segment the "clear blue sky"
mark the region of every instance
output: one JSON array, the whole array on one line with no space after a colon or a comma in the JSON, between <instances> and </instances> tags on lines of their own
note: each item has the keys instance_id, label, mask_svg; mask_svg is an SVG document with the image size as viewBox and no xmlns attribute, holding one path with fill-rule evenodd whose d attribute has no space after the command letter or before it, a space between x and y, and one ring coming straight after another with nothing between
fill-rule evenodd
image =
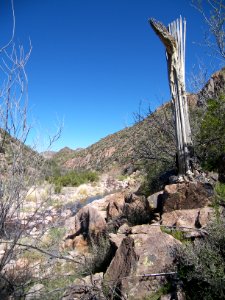
<instances>
[{"instance_id":1,"label":"clear blue sky","mask_svg":"<svg viewBox=\"0 0 225 300\"><path fill-rule=\"evenodd\" d=\"M29 106L36 121L37 127L41 128L41 133L54 132L57 120L64 120L64 126L61 138L54 146L54 151L66 146L72 148L85 147L112 133L132 124L134 112L138 111L140 101L148 103L154 108L170 98L169 93L165 56L163 46L148 24L148 18L153 17L167 24L181 15L187 19L187 52L186 71L188 77L193 67L200 59L205 63L210 62L203 49L196 44L202 40L204 23L201 16L190 4L190 0L59 0L15 0L16 28L16 42L21 42L28 48L30 37L33 47L32 54L27 67L27 72L29 80ZM9 0L2 0L0 4L0 25L3 38L7 38L11 28L11 14Z\"/></svg>"}]
</instances>

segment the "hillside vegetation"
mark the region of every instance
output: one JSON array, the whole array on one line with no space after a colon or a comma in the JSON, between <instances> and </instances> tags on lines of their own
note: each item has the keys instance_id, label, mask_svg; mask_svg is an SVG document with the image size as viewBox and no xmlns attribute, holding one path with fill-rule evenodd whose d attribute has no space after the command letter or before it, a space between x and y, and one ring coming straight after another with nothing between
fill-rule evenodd
<instances>
[{"instance_id":1,"label":"hillside vegetation","mask_svg":"<svg viewBox=\"0 0 225 300\"><path fill-rule=\"evenodd\" d=\"M102 139L96 143L84 149L73 150L66 147L53 155L52 162L59 167L68 170L94 170L100 172L107 172L115 170L124 174L131 172L136 169L148 165L152 171L156 173L166 169L169 170L175 168L176 164L175 149L175 134L171 114L170 103L166 103L153 112L151 111L145 116L138 116L138 119L133 126L124 129L108 136ZM205 113L207 105L207 99L218 98L225 90L225 70L223 69L213 75L203 89L197 94L189 94L188 99L191 117L191 124L194 141L197 150L195 154L200 155L202 148L198 145L199 139L200 121Z\"/></svg>"}]
</instances>

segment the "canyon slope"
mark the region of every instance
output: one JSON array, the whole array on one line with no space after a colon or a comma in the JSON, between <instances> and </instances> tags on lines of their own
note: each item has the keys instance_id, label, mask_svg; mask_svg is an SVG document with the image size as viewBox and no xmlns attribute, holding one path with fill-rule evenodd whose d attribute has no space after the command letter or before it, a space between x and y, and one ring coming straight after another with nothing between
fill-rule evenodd
<instances>
[{"instance_id":1,"label":"canyon slope","mask_svg":"<svg viewBox=\"0 0 225 300\"><path fill-rule=\"evenodd\" d=\"M139 163L135 153L135 149L139 144L140 140L145 136L149 138L148 128L151 128L151 136L159 136L160 132L160 128L155 125L155 119L160 118L160 114L162 114L165 109L171 118L170 108L170 104L166 103L160 107L154 112L149 114L139 122L137 122L132 126L128 127L113 134L107 136L96 143L84 149L73 150L67 147L63 148L52 156L52 159L61 167L68 169L95 170L100 172L119 171L125 173ZM198 94L189 94L188 97L189 106L193 109L204 106L204 100L215 97L225 91L225 67L223 69L213 74L206 84Z\"/></svg>"}]
</instances>

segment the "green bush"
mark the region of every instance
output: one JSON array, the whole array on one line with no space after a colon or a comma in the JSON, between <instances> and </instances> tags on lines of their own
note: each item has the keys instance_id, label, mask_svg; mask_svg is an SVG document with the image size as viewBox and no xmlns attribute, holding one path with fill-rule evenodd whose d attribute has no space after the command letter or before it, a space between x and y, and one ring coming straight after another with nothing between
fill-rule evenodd
<instances>
[{"instance_id":1,"label":"green bush","mask_svg":"<svg viewBox=\"0 0 225 300\"><path fill-rule=\"evenodd\" d=\"M161 231L168 234L172 235L174 238L182 242L187 242L187 238L185 238L184 233L183 231L182 233L182 231L175 228L161 227Z\"/></svg>"},{"instance_id":2,"label":"green bush","mask_svg":"<svg viewBox=\"0 0 225 300\"><path fill-rule=\"evenodd\" d=\"M55 246L53 245L60 245L58 244L62 241L64 234L65 236L66 229L64 227L60 228L53 227L51 228L50 228L47 236L48 238L48 246L50 247L51 245Z\"/></svg>"},{"instance_id":3,"label":"green bush","mask_svg":"<svg viewBox=\"0 0 225 300\"><path fill-rule=\"evenodd\" d=\"M74 280L78 278L75 267L73 263L67 263L59 261L56 261L51 272L50 276L47 276L43 278L41 278L39 282L44 285L44 288L42 293L41 294L38 298L38 299L47 300L53 300L62 299L65 291L71 284L73 284ZM32 294L28 294L31 298L29 299L37 299L34 297L32 297Z\"/></svg>"},{"instance_id":4,"label":"green bush","mask_svg":"<svg viewBox=\"0 0 225 300\"><path fill-rule=\"evenodd\" d=\"M99 234L99 235L91 237L89 237L90 254L89 256L85 258L85 264L81 266L80 272L81 276L86 276L97 273L101 272L105 272L111 261L113 256L111 246L108 237L103 234Z\"/></svg>"},{"instance_id":5,"label":"green bush","mask_svg":"<svg viewBox=\"0 0 225 300\"><path fill-rule=\"evenodd\" d=\"M178 276L183 281L184 287L186 293L187 299L198 299L211 300L216 299L220 300L225 299L225 222L225 218L219 217L207 227L208 236L207 234L203 239L184 245L176 251L176 257L178 269Z\"/></svg>"},{"instance_id":6,"label":"green bush","mask_svg":"<svg viewBox=\"0 0 225 300\"><path fill-rule=\"evenodd\" d=\"M167 184L168 184L168 180L171 175L175 175L176 173L175 158L173 162L171 159L171 163L153 162L146 162L145 166L143 168L145 171L146 176L145 174L144 180L139 190L139 192L146 196L148 196L163 189L166 183Z\"/></svg>"},{"instance_id":7,"label":"green bush","mask_svg":"<svg viewBox=\"0 0 225 300\"><path fill-rule=\"evenodd\" d=\"M223 183L217 182L215 188L216 193L218 197L224 201L225 201L225 184Z\"/></svg>"},{"instance_id":8,"label":"green bush","mask_svg":"<svg viewBox=\"0 0 225 300\"><path fill-rule=\"evenodd\" d=\"M218 167L218 160L221 154L225 153L225 95L222 95L216 99L209 99L207 102L207 108L200 126L200 130L197 139L197 144L195 148L197 156L200 158L200 161L204 169L209 170L216 170Z\"/></svg>"},{"instance_id":9,"label":"green bush","mask_svg":"<svg viewBox=\"0 0 225 300\"><path fill-rule=\"evenodd\" d=\"M219 214L219 211L220 205L224 206L225 204L225 184L218 181L215 186L214 191L215 191L215 195L213 204L215 211L216 209L217 214Z\"/></svg>"},{"instance_id":10,"label":"green bush","mask_svg":"<svg viewBox=\"0 0 225 300\"><path fill-rule=\"evenodd\" d=\"M54 192L57 194L61 194L60 193L62 189L62 185L60 184L56 184L54 188Z\"/></svg>"},{"instance_id":11,"label":"green bush","mask_svg":"<svg viewBox=\"0 0 225 300\"><path fill-rule=\"evenodd\" d=\"M96 172L88 171L79 172L75 171L70 171L63 175L59 175L53 176L52 177L48 179L51 183L55 184L55 192L58 193L60 192L62 187L68 186L72 186L75 187L80 185L84 183L93 182L94 182L98 180L98 175Z\"/></svg>"},{"instance_id":12,"label":"green bush","mask_svg":"<svg viewBox=\"0 0 225 300\"><path fill-rule=\"evenodd\" d=\"M154 293L150 295L145 297L143 300L159 300L162 298L160 297L169 293L171 293L172 289L172 287L170 283L167 283L165 284L155 292Z\"/></svg>"},{"instance_id":13,"label":"green bush","mask_svg":"<svg viewBox=\"0 0 225 300\"><path fill-rule=\"evenodd\" d=\"M49 181L51 178L52 177L57 177L61 176L61 173L62 171L59 165L53 160L48 160L46 161L45 170L45 179Z\"/></svg>"}]
</instances>

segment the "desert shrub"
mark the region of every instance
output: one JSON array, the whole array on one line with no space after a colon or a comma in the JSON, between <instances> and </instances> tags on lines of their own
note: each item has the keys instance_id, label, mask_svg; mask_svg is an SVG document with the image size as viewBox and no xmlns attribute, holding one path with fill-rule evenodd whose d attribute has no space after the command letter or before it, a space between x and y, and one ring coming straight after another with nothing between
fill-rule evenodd
<instances>
[{"instance_id":1,"label":"desert shrub","mask_svg":"<svg viewBox=\"0 0 225 300\"><path fill-rule=\"evenodd\" d=\"M89 242L90 246L90 255L85 257L85 263L82 267L80 271L81 275L85 276L101 272L105 272L111 260L114 253L109 241L107 235L102 234L98 234L100 235L90 238Z\"/></svg>"},{"instance_id":2,"label":"desert shrub","mask_svg":"<svg viewBox=\"0 0 225 300\"><path fill-rule=\"evenodd\" d=\"M125 175L121 174L116 178L120 181L123 181L127 179L128 177L128 175Z\"/></svg>"},{"instance_id":3,"label":"desert shrub","mask_svg":"<svg viewBox=\"0 0 225 300\"><path fill-rule=\"evenodd\" d=\"M225 201L225 184L223 183L217 182L215 188L216 193L217 197L218 197L224 201Z\"/></svg>"},{"instance_id":4,"label":"desert shrub","mask_svg":"<svg viewBox=\"0 0 225 300\"><path fill-rule=\"evenodd\" d=\"M182 242L186 242L188 240L185 237L184 232L175 228L161 227L161 231L168 234L172 235L174 238Z\"/></svg>"},{"instance_id":5,"label":"desert shrub","mask_svg":"<svg viewBox=\"0 0 225 300\"><path fill-rule=\"evenodd\" d=\"M63 227L53 227L49 229L46 235L42 238L42 242L41 244L42 248L46 248L49 249L53 247L58 247L60 242L62 241L64 234L65 236L66 229Z\"/></svg>"},{"instance_id":6,"label":"desert shrub","mask_svg":"<svg viewBox=\"0 0 225 300\"><path fill-rule=\"evenodd\" d=\"M53 244L61 242L62 239L65 234L66 230L65 228L57 228L53 227L49 229L49 235L51 239Z\"/></svg>"},{"instance_id":7,"label":"desert shrub","mask_svg":"<svg viewBox=\"0 0 225 300\"><path fill-rule=\"evenodd\" d=\"M29 249L25 251L24 251L22 255L22 259L23 258L30 262L43 261L44 259L44 255L38 251L33 249Z\"/></svg>"},{"instance_id":8,"label":"desert shrub","mask_svg":"<svg viewBox=\"0 0 225 300\"><path fill-rule=\"evenodd\" d=\"M138 166L144 169L146 174L146 179L142 189L145 194L153 193L160 190L166 182L164 174L168 173L168 170L172 170L176 171L176 157L175 136L171 114L169 108L171 107L165 105L156 112L149 114L145 120L141 119L141 121L145 126L145 132L139 132L139 136L135 137L134 146L134 153L135 157L134 161L138 161ZM225 95L223 94L214 99L208 99L206 102L206 107L198 107L190 108L190 118L194 148L193 164L199 164L206 170L217 170L219 158L225 151Z\"/></svg>"},{"instance_id":9,"label":"desert shrub","mask_svg":"<svg viewBox=\"0 0 225 300\"><path fill-rule=\"evenodd\" d=\"M98 179L98 175L96 172L88 171L76 172L78 171L70 171L63 175L59 175L53 176L48 179L50 182L55 184L55 190L58 194L60 192L62 187L68 186L72 186L75 187L80 185L84 183L93 182L97 181Z\"/></svg>"},{"instance_id":10,"label":"desert shrub","mask_svg":"<svg viewBox=\"0 0 225 300\"><path fill-rule=\"evenodd\" d=\"M42 279L39 280L39 284L40 283L44 285L43 291L41 294L39 299L48 300L62 299L63 295L63 294L68 286L72 284L77 277L76 271L74 265L74 264L57 261L56 263L55 261L53 268L52 268L50 276L46 276Z\"/></svg>"},{"instance_id":11,"label":"desert shrub","mask_svg":"<svg viewBox=\"0 0 225 300\"><path fill-rule=\"evenodd\" d=\"M54 188L54 192L57 194L61 194L60 193L62 189L62 185L59 183L57 183Z\"/></svg>"},{"instance_id":12,"label":"desert shrub","mask_svg":"<svg viewBox=\"0 0 225 300\"><path fill-rule=\"evenodd\" d=\"M172 161L167 163L159 162L146 162L145 167L144 165L145 174L144 179L141 186L139 190L140 193L146 196L148 196L163 189L165 185L169 183L169 177L177 174L177 170L175 164L175 159L174 161L170 160Z\"/></svg>"},{"instance_id":13,"label":"desert shrub","mask_svg":"<svg viewBox=\"0 0 225 300\"><path fill-rule=\"evenodd\" d=\"M203 117L200 127L199 134L198 132L195 148L196 155L199 157L201 164L205 170L217 170L218 166L219 157L225 152L225 95L221 95L216 99L211 99L207 100L207 109Z\"/></svg>"},{"instance_id":14,"label":"desert shrub","mask_svg":"<svg viewBox=\"0 0 225 300\"><path fill-rule=\"evenodd\" d=\"M224 206L225 206L225 184L218 181L215 186L214 189L214 201L212 202L212 206L214 209L217 216L219 216L221 211L220 209L221 205Z\"/></svg>"},{"instance_id":15,"label":"desert shrub","mask_svg":"<svg viewBox=\"0 0 225 300\"><path fill-rule=\"evenodd\" d=\"M62 172L63 172L62 168L58 165L56 161L52 159L48 160L46 162L45 174L45 178L46 180L50 180L52 176L53 177L57 177L61 176Z\"/></svg>"},{"instance_id":16,"label":"desert shrub","mask_svg":"<svg viewBox=\"0 0 225 300\"><path fill-rule=\"evenodd\" d=\"M224 299L225 297L225 230L224 232L225 222L224 218L220 217L210 224L207 228L208 235L202 239L182 246L176 252L176 257L179 277L183 282L185 291L188 299Z\"/></svg>"},{"instance_id":17,"label":"desert shrub","mask_svg":"<svg viewBox=\"0 0 225 300\"><path fill-rule=\"evenodd\" d=\"M172 289L172 287L170 283L169 282L165 284L154 293L150 295L145 297L143 300L158 300L162 298L160 297L169 293L171 293Z\"/></svg>"}]
</instances>

